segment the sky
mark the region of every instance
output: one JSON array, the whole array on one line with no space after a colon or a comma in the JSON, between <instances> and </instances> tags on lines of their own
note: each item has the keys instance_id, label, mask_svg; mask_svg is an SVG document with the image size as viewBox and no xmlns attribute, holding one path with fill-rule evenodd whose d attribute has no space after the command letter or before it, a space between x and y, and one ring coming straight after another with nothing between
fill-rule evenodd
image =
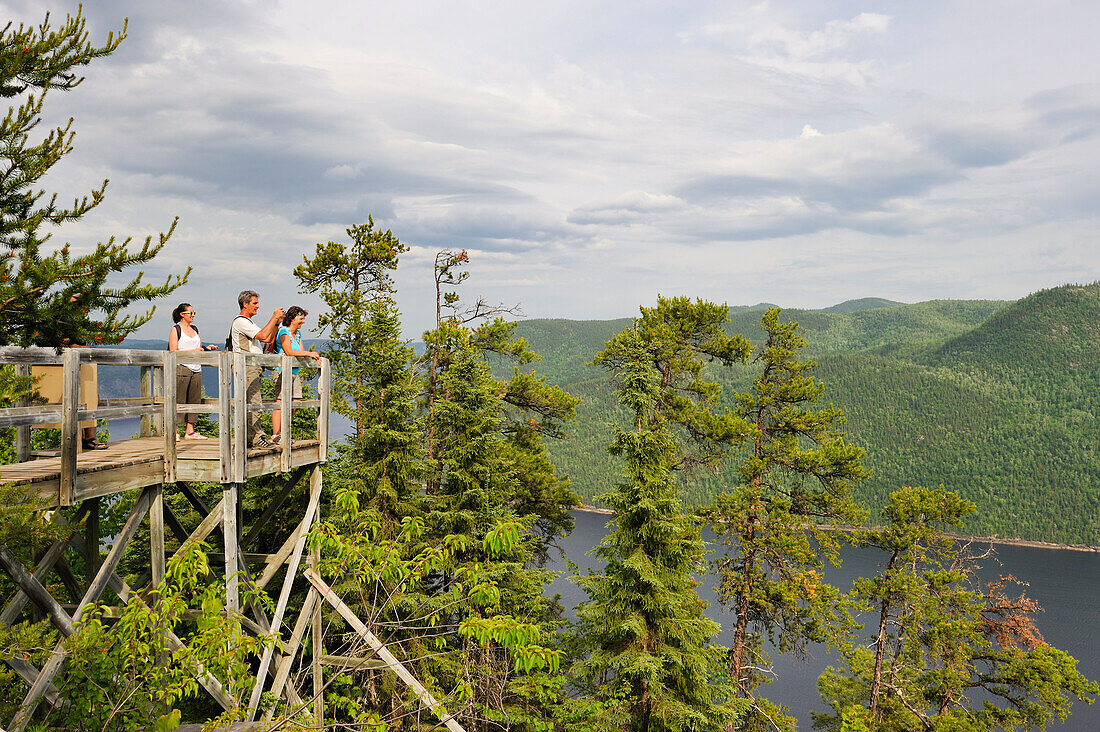
<instances>
[{"instance_id":1,"label":"sky","mask_svg":"<svg viewBox=\"0 0 1100 732\"><path fill-rule=\"evenodd\" d=\"M95 0L83 8L95 41L129 20L128 36L114 55L87 66L83 85L47 98L47 123L74 119L74 150L45 181L64 201L110 179L106 200L88 216L54 234L80 252L111 236L145 238L180 223L144 277L155 282L191 266L190 281L167 299L137 337L165 338L176 302L191 302L208 341L221 341L243 288L261 292L261 314L297 303L317 313L317 298L299 294L291 270L322 241L347 242L346 228L372 218L409 247L395 276L407 336L416 339L434 318L432 262L440 249L468 250L470 262L464 297L515 305L528 317L603 319L629 316L661 295L689 295L719 302L817 308L864 296L911 302L942 298L1014 300L1048 286L1100 280L1100 77L1100 3L988 1L863 2L427 1ZM0 0L4 16L18 24L75 11L74 5Z\"/></svg>"}]
</instances>

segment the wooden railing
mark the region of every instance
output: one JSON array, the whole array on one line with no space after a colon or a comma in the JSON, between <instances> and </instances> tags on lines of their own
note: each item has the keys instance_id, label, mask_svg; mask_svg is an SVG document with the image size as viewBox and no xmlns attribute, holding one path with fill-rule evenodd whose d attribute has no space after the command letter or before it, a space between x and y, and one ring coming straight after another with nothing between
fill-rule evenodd
<instances>
[{"instance_id":1,"label":"wooden railing","mask_svg":"<svg viewBox=\"0 0 1100 732\"><path fill-rule=\"evenodd\" d=\"M61 437L61 505L71 505L73 480L76 470L81 421L141 417L140 437L163 436L164 482L175 482L177 450L175 425L179 411L217 415L220 473L222 483L242 483L249 477L247 419L250 413L281 410L280 470L291 470L292 443L290 431L291 409L319 409L317 428L320 462L327 456L330 385L330 362L321 358L317 399L292 401L292 378L282 378L282 390L277 400L248 405L246 367L282 368L284 374L294 367L317 367L312 358L233 352L163 351L93 348L48 349L4 347L0 349L0 365L14 365L18 375L28 376L32 366L60 366L62 370L61 404L29 405L26 400L14 407L0 409L0 428L17 428L16 450L17 462L30 460L30 428L39 425L60 424ZM114 366L136 366L140 368L140 397L103 399L95 410L80 402L80 366L87 363ZM199 404L176 405L176 367L179 362L217 367L218 397Z\"/></svg>"}]
</instances>

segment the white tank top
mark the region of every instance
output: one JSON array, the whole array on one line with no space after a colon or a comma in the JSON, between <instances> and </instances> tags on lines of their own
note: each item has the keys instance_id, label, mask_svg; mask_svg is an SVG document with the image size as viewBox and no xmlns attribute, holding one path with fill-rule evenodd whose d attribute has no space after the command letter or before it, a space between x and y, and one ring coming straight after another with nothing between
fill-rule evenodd
<instances>
[{"instance_id":1,"label":"white tank top","mask_svg":"<svg viewBox=\"0 0 1100 732\"><path fill-rule=\"evenodd\" d=\"M192 336L186 335L183 331L181 326L177 349L180 351L192 351L201 349L201 339L197 332ZM201 365L188 363L184 363L180 365L186 366L194 372L201 372Z\"/></svg>"}]
</instances>

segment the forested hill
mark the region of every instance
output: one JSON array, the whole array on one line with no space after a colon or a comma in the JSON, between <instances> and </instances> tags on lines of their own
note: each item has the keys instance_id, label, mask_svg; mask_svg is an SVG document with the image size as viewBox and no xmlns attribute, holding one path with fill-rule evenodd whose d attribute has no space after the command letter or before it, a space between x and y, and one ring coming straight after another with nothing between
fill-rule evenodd
<instances>
[{"instance_id":1,"label":"forested hill","mask_svg":"<svg viewBox=\"0 0 1100 732\"><path fill-rule=\"evenodd\" d=\"M784 317L801 323L809 344L806 352L819 362L815 374L827 385L824 398L846 410L850 439L866 448L873 477L858 489L874 512L894 489L906 484L944 485L979 505L968 530L972 533L1100 546L1100 284L1049 289L1012 303L993 301L935 301L906 305L878 299L853 300L825 310L784 310ZM607 453L608 421L620 419L603 372L586 364L609 337L631 323L624 319L613 321L530 320L520 323L519 330L544 357L534 368L583 399L573 438L550 446L556 462L588 502L618 479L618 467ZM759 343L759 319L767 305L730 308L731 329ZM686 499L705 502L729 477L697 475L685 488ZM749 367L717 376L728 393L747 387L753 375Z\"/></svg>"}]
</instances>

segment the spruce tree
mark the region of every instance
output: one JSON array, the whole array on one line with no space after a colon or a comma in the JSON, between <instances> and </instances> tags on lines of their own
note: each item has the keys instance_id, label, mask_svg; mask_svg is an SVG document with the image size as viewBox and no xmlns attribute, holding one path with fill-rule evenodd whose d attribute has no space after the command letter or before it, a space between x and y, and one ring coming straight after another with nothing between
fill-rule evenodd
<instances>
[{"instance_id":1,"label":"spruce tree","mask_svg":"<svg viewBox=\"0 0 1100 732\"><path fill-rule=\"evenodd\" d=\"M0 95L12 104L0 125L0 156L5 162L0 184L0 323L0 345L32 345L56 347L80 343L89 345L117 343L152 318L153 309L139 315L126 312L133 303L153 301L177 288L188 276L169 277L162 286L143 284L141 273L120 285L120 273L147 264L160 252L176 224L156 240L148 236L141 247L132 250L130 238L98 243L86 253L77 253L69 243L49 249L54 228L80 219L103 201L108 181L68 206L59 203L59 195L38 188L45 175L73 149L73 122L49 130L44 137L34 138L41 123L45 101L50 95L74 89L83 81L76 69L115 51L126 35L126 25L119 33L110 33L101 47L90 42L80 10L55 29L48 16L39 26L7 25L0 34Z\"/></svg>"},{"instance_id":2,"label":"spruce tree","mask_svg":"<svg viewBox=\"0 0 1100 732\"><path fill-rule=\"evenodd\" d=\"M767 339L756 351L753 362L760 370L751 391L737 395L737 412L747 425L747 447L741 453L739 483L722 492L707 513L726 551L715 563L720 575L718 597L737 613L728 667L739 697L751 699L750 712L743 722L746 729L793 728L795 721L774 704L755 696L754 690L766 679L767 659L765 639L782 652L801 652L809 641L826 641L844 618L836 613L838 591L825 581L821 572L824 559L837 563L840 534L828 529L861 523L863 511L850 495L854 484L870 475L861 462L863 450L847 443L839 428L844 415L832 405L815 407L824 387L809 373L816 364L799 356L806 343L794 321L781 321L778 307L764 313L761 324Z\"/></svg>"},{"instance_id":3,"label":"spruce tree","mask_svg":"<svg viewBox=\"0 0 1100 732\"><path fill-rule=\"evenodd\" d=\"M944 534L944 530L957 530L975 506L947 490L907 487L893 493L884 512L885 526L858 532L859 545L880 548L888 559L880 575L856 581L850 596L854 608L873 620L875 631L870 647L861 639L843 644L844 669L827 669L818 682L823 700L833 708L834 714L815 714L815 728L833 730L859 729L874 732L913 730L971 730L975 732L1045 728L1051 720L1065 721L1074 698L1094 702L1100 687L1079 673L1076 659L1044 642L1034 621L1040 607L1023 593L1009 592L1019 581L1009 576L984 585L978 578L979 561L990 553L974 554L970 547Z\"/></svg>"},{"instance_id":4,"label":"spruce tree","mask_svg":"<svg viewBox=\"0 0 1100 732\"><path fill-rule=\"evenodd\" d=\"M580 638L588 656L577 664L578 680L594 685L596 697L609 703L608 726L637 731L722 729L736 720L740 709L729 701L733 691L724 681L724 650L713 642L720 625L706 617L695 576L703 570L705 550L697 524L683 513L676 476L685 468L716 463L726 444L744 431L743 423L717 407L720 387L702 377L704 359L731 364L746 358L748 345L742 337L728 337L723 331L727 309L707 302L661 298L655 308L643 308L633 327L615 336L593 361L614 373L619 403L632 415L629 426L615 426L610 452L624 460L624 481L612 492L601 497L614 511L610 533L593 553L606 563L603 573L579 579L590 599L578 608Z\"/></svg>"},{"instance_id":5,"label":"spruce tree","mask_svg":"<svg viewBox=\"0 0 1100 732\"><path fill-rule=\"evenodd\" d=\"M331 241L317 244L313 257L303 257L303 263L293 270L302 292L319 294L328 309L318 317L319 329L330 338L329 349L324 353L331 360L333 409L351 419L355 425L357 441L374 419L374 405L379 398L378 377L374 370L382 365L371 355L372 335L391 343L394 350L385 355L390 362L384 368L396 382L403 378L393 375L403 367L392 362L409 352L397 349L408 345L395 336L396 307L392 303L393 284L390 272L397 267L400 255L408 250L390 230L381 231L374 228L373 217L368 217L368 223L350 226L346 231L351 242L347 245Z\"/></svg>"}]
</instances>

